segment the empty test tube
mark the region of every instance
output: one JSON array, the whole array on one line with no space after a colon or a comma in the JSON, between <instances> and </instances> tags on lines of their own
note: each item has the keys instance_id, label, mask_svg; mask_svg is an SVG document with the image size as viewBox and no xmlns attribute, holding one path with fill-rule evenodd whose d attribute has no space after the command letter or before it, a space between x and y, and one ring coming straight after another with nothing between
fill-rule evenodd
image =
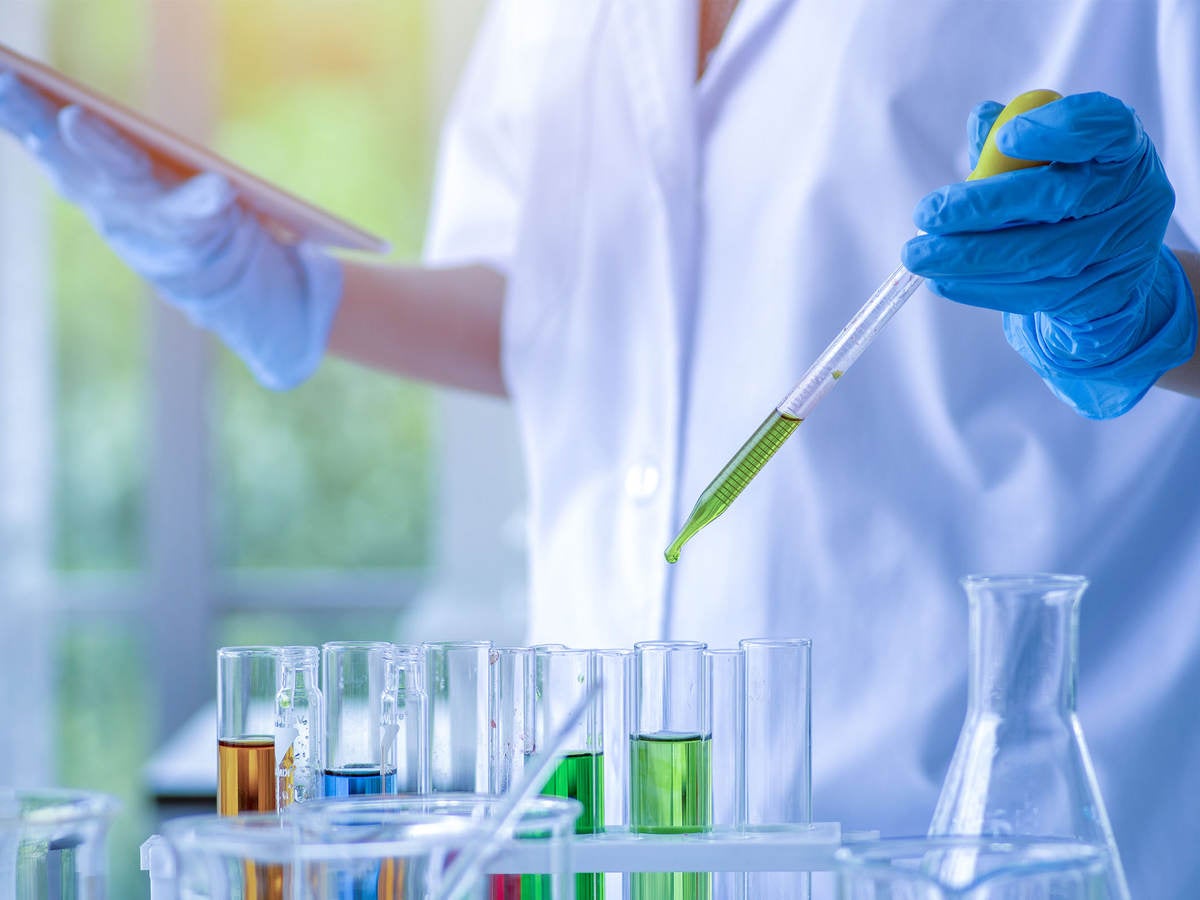
<instances>
[{"instance_id":1,"label":"empty test tube","mask_svg":"<svg viewBox=\"0 0 1200 900\"><path fill-rule=\"evenodd\" d=\"M804 639L748 639L740 642L745 662L746 695L745 710L745 808L742 825L747 833L802 827L812 822L811 779L811 641ZM746 878L748 897L764 900L807 900L810 893L811 876L807 873L749 873Z\"/></svg>"},{"instance_id":2,"label":"empty test tube","mask_svg":"<svg viewBox=\"0 0 1200 900\"><path fill-rule=\"evenodd\" d=\"M711 743L713 828L735 832L742 819L744 796L744 710L745 706L744 657L741 649L710 649L705 651L706 674L712 707L712 738ZM712 878L712 900L741 900L746 896L744 874L739 872L714 872Z\"/></svg>"},{"instance_id":3,"label":"empty test tube","mask_svg":"<svg viewBox=\"0 0 1200 900\"><path fill-rule=\"evenodd\" d=\"M424 650L416 645L392 645L386 668L383 723L383 769L395 772L395 791L402 793L428 793L429 787L428 704L424 687Z\"/></svg>"},{"instance_id":4,"label":"empty test tube","mask_svg":"<svg viewBox=\"0 0 1200 900\"><path fill-rule=\"evenodd\" d=\"M489 641L432 642L425 645L425 670L426 692L429 708L431 789L435 792L448 791L487 792L489 787L489 657L492 647Z\"/></svg>"}]
</instances>

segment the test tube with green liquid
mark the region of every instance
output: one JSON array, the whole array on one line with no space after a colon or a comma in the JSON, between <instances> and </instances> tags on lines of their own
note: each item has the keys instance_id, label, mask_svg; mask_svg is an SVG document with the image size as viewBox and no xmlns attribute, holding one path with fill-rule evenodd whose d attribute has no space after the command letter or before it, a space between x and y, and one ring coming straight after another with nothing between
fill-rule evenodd
<instances>
[{"instance_id":1,"label":"test tube with green liquid","mask_svg":"<svg viewBox=\"0 0 1200 900\"><path fill-rule=\"evenodd\" d=\"M635 675L630 746L630 829L635 833L668 835L706 832L712 830L711 710L705 667L704 642L644 642L635 645ZM711 874L704 872L680 873L638 873L631 876L631 900L712 900Z\"/></svg>"},{"instance_id":2,"label":"test tube with green liquid","mask_svg":"<svg viewBox=\"0 0 1200 900\"><path fill-rule=\"evenodd\" d=\"M564 755L543 790L543 794L576 799L582 804L583 810L575 825L575 834L593 834L603 831L605 799L603 741L600 711L593 706L568 736ZM575 708L589 693L596 678L595 662L591 651L550 648L539 648L536 655L534 730L534 745L541 748L558 732ZM577 873L574 877L574 895L577 900L603 900L605 893L604 875L600 873ZM551 891L550 876L525 875L522 884L522 900L532 900L554 896Z\"/></svg>"}]
</instances>

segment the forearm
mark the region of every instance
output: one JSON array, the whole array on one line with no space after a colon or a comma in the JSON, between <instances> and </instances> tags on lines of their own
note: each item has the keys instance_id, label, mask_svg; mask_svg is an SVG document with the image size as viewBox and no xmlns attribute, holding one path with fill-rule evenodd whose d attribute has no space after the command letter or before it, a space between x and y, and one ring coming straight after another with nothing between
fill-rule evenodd
<instances>
[{"instance_id":1,"label":"forearm","mask_svg":"<svg viewBox=\"0 0 1200 900\"><path fill-rule=\"evenodd\" d=\"M500 396L507 394L500 367L500 338L505 279L498 271L484 265L441 269L369 264L351 260L344 264L344 291L329 339L329 351L352 361L402 376Z\"/></svg>"},{"instance_id":2,"label":"forearm","mask_svg":"<svg viewBox=\"0 0 1200 900\"><path fill-rule=\"evenodd\" d=\"M1196 352L1189 361L1163 374L1156 383L1156 386L1200 398L1200 352ZM1181 263L1192 287L1194 301L1200 308L1200 254L1187 251L1173 251Z\"/></svg>"}]
</instances>

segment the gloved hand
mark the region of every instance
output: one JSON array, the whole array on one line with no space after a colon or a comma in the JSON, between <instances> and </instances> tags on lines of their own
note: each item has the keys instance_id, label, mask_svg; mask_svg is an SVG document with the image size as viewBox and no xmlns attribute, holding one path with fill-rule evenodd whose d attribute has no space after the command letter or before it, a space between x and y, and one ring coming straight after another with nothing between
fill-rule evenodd
<instances>
[{"instance_id":1,"label":"gloved hand","mask_svg":"<svg viewBox=\"0 0 1200 900\"><path fill-rule=\"evenodd\" d=\"M280 244L238 202L235 190L224 177L204 173L178 184L167 185L154 173L151 159L105 124L77 107L59 108L8 72L0 70L0 127L10 132L32 152L65 198L79 205L120 258L198 324L213 330L244 360L260 383L275 390L292 387L307 378L319 364L341 293L341 265L313 246Z\"/></svg>"},{"instance_id":2,"label":"gloved hand","mask_svg":"<svg viewBox=\"0 0 1200 900\"><path fill-rule=\"evenodd\" d=\"M907 242L901 258L910 271L925 277L932 292L962 303L1004 311L1005 337L1057 396L1088 418L1106 419L1128 411L1164 372L1192 358L1197 338L1197 316L1192 289L1175 255L1162 242L1174 205L1174 193L1153 145L1132 110L1110 95L1092 93L1069 96L1015 117L996 136L998 150L1016 158L1050 161L1049 165L946 186L924 197L913 212L916 225L926 233ZM1001 105L987 102L974 109L968 125L973 167Z\"/></svg>"}]
</instances>

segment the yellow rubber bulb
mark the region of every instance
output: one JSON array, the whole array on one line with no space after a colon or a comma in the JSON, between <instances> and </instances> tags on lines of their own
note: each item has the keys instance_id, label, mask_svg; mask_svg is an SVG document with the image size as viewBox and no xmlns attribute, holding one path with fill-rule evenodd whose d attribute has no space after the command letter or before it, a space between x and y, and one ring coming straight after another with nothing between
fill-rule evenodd
<instances>
[{"instance_id":1,"label":"yellow rubber bulb","mask_svg":"<svg viewBox=\"0 0 1200 900\"><path fill-rule=\"evenodd\" d=\"M1062 99L1062 95L1052 90L1038 89L1020 94L1006 105L993 124L982 148L977 165L966 180L977 180L1006 172L1045 165L1046 161L1025 160L1008 156L1000 152L995 145L995 137L1002 126L1018 115L1057 100Z\"/></svg>"}]
</instances>

